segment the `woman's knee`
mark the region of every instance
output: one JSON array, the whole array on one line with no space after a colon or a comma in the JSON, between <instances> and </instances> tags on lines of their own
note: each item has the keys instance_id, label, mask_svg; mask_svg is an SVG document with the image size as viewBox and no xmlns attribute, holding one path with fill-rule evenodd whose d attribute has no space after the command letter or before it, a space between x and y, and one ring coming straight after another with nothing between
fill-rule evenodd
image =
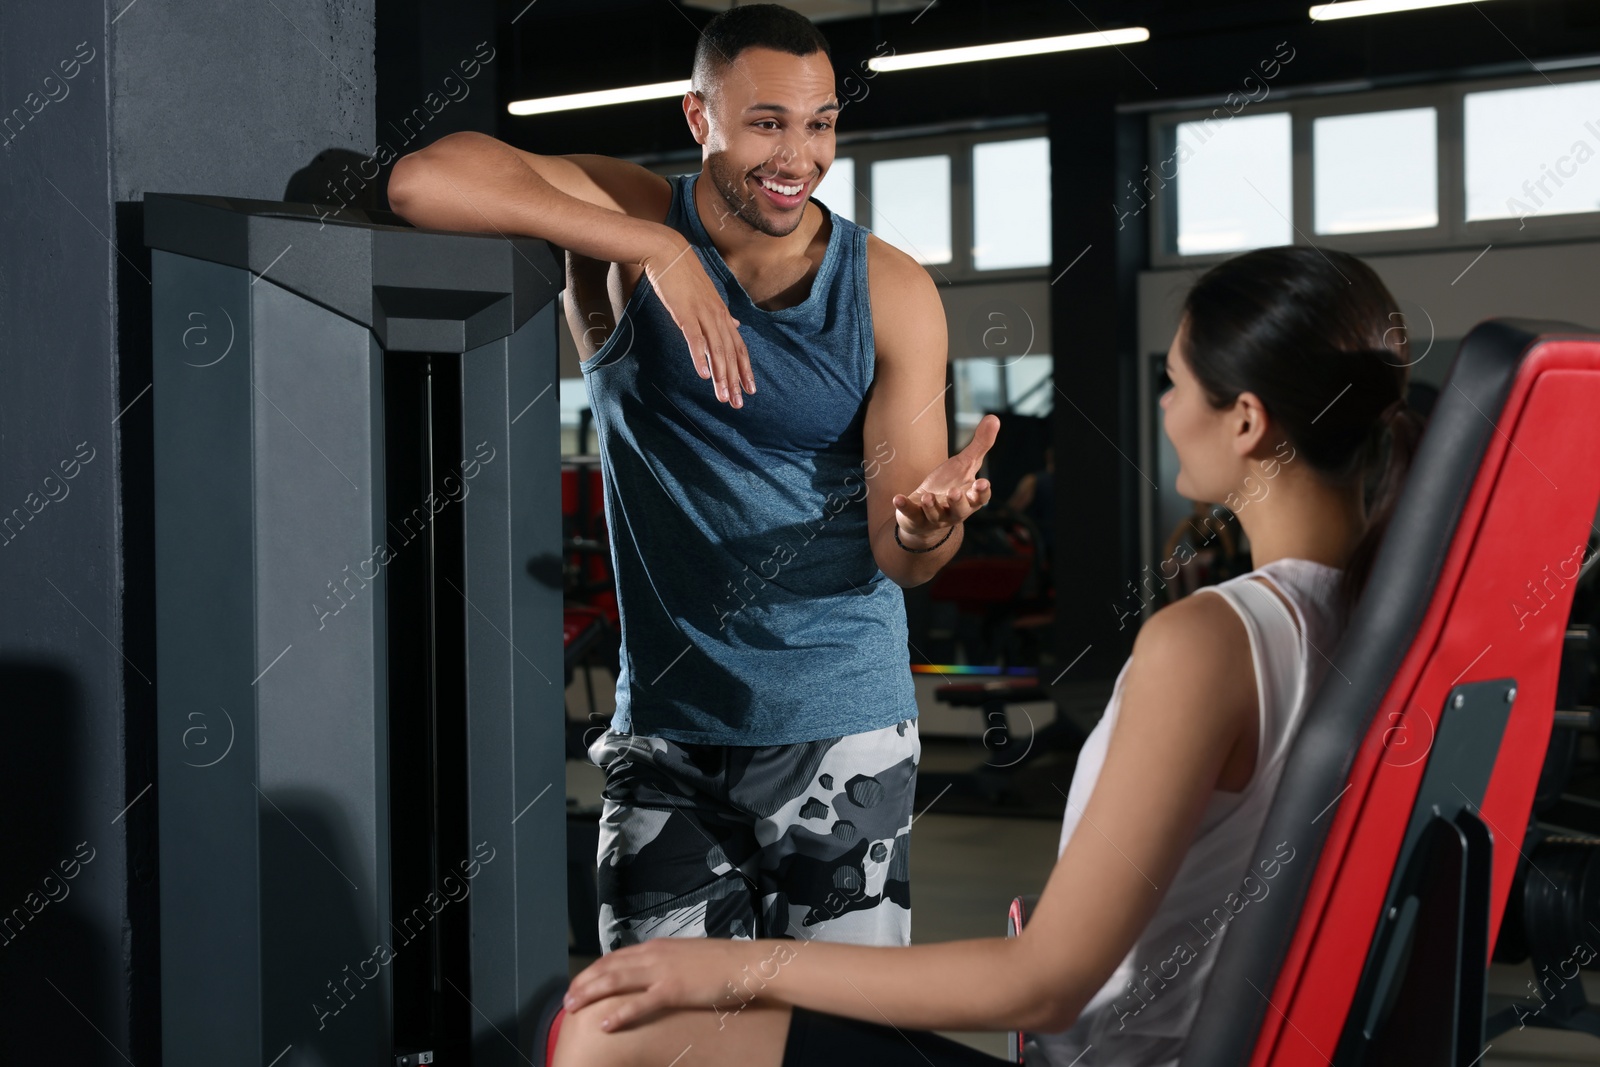
<instances>
[{"instance_id":1,"label":"woman's knee","mask_svg":"<svg viewBox=\"0 0 1600 1067\"><path fill-rule=\"evenodd\" d=\"M791 1015L788 1006L753 1004L736 1015L705 1011L674 1011L653 1019L643 1025L618 1032L607 1032L600 1028L609 1001L595 1002L564 1018L552 1067L660 1067L691 1046L696 1049L694 1061L697 1067L777 1067L783 1061ZM676 1050L663 1057L664 1049Z\"/></svg>"},{"instance_id":2,"label":"woman's knee","mask_svg":"<svg viewBox=\"0 0 1600 1067\"><path fill-rule=\"evenodd\" d=\"M563 1018L551 1067L625 1067L640 1062L639 1053L641 1046L638 1029L611 1034L601 1029L600 1024L605 1016L606 1001L599 1001L574 1012L568 1012Z\"/></svg>"}]
</instances>

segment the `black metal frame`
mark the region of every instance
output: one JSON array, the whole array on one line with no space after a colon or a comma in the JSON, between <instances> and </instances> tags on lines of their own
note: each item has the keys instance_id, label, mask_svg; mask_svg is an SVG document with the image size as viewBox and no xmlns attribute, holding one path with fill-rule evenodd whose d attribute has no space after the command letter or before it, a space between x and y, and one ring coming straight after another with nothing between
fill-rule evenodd
<instances>
[{"instance_id":1,"label":"black metal frame","mask_svg":"<svg viewBox=\"0 0 1600 1067\"><path fill-rule=\"evenodd\" d=\"M1476 813L1491 775L1516 691L1515 680L1501 679L1460 685L1453 689L1438 717L1438 727L1380 920L1335 1059L1345 1065L1401 1062L1444 1067L1464 1067L1478 1058L1483 1044L1489 940L1489 916L1492 840L1489 830Z\"/></svg>"}]
</instances>

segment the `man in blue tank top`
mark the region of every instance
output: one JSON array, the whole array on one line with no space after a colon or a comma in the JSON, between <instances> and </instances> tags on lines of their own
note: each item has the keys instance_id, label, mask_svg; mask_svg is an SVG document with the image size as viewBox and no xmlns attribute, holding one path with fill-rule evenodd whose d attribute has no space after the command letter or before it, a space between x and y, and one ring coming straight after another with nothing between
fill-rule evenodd
<instances>
[{"instance_id":1,"label":"man in blue tank top","mask_svg":"<svg viewBox=\"0 0 1600 1067\"><path fill-rule=\"evenodd\" d=\"M741 6L716 16L703 30L683 111L703 155L702 171L669 179L608 156L535 156L479 134L453 134L397 163L388 189L392 206L418 226L537 235L568 251L567 309L598 430L622 640L615 717L588 754L606 773L599 857L601 945L607 950L657 936L789 937L890 945L910 943L908 840L919 746L902 589L929 581L960 547L962 520L990 500L989 480L976 477L1000 423L987 415L962 453L948 457L944 410L947 346L944 310L931 277L915 260L809 197L833 162L838 101L827 43L806 18L774 4Z\"/></svg>"}]
</instances>

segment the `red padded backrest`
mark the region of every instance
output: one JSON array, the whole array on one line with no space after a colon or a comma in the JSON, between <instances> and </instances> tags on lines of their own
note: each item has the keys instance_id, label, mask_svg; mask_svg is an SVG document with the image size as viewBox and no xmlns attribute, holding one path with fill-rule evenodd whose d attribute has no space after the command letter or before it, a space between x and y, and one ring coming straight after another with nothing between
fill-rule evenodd
<instances>
[{"instance_id":1,"label":"red padded backrest","mask_svg":"<svg viewBox=\"0 0 1600 1067\"><path fill-rule=\"evenodd\" d=\"M1326 1007L1350 999L1379 916L1406 822L1395 815L1410 810L1427 761L1406 753L1390 731L1397 727L1420 744L1433 735L1448 692L1460 682L1507 677L1517 678L1517 695L1480 813L1495 836L1490 930L1499 931L1553 722L1555 686L1577 568L1583 558L1600 484L1600 342L1559 341L1542 345L1524 363L1463 512L1435 597L1349 775L1349 790L1338 803L1299 929L1272 997L1299 1031L1285 1040L1332 1051L1345 1019ZM1271 1055L1263 1039L1255 1064L1298 1062L1290 1047ZM1535 580L1549 592L1534 597Z\"/></svg>"}]
</instances>

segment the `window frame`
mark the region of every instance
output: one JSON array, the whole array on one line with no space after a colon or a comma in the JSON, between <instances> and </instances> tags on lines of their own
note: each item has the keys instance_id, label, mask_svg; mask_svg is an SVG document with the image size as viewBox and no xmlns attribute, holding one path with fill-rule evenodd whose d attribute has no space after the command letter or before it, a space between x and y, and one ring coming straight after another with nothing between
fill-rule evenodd
<instances>
[{"instance_id":1,"label":"window frame","mask_svg":"<svg viewBox=\"0 0 1600 1067\"><path fill-rule=\"evenodd\" d=\"M1237 115L1288 112L1291 117L1292 236L1295 244L1324 246L1358 254L1480 249L1487 244L1534 244L1600 238L1600 211L1546 216L1470 221L1465 220L1464 99L1471 93L1600 80L1600 71L1588 67L1399 88L1344 90L1333 87L1297 89L1294 98L1241 110ZM1407 109L1433 106L1437 116L1437 198L1440 222L1435 227L1342 234L1314 233L1314 197L1313 122L1319 118ZM1157 185L1151 198L1149 270L1205 266L1231 258L1244 250L1183 255L1177 252L1176 181ZM1176 150L1175 126L1215 114L1219 106L1152 111L1147 138L1148 164L1159 177L1159 164Z\"/></svg>"}]
</instances>

